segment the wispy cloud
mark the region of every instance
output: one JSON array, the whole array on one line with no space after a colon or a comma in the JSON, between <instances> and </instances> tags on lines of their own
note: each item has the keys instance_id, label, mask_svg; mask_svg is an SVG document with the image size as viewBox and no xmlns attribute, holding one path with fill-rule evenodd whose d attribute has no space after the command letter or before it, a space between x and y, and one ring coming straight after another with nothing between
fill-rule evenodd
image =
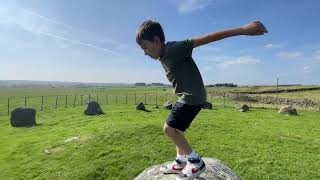
<instances>
[{"instance_id":1,"label":"wispy cloud","mask_svg":"<svg viewBox=\"0 0 320 180\"><path fill-rule=\"evenodd\" d=\"M104 52L110 53L114 55L120 55L120 54L114 51L101 47L97 46L93 44L83 42L70 39L60 36L47 32L40 31L39 33L38 31L39 34L50 37L60 40L62 40L73 44L80 45L92 48L97 50L106 51Z\"/></svg>"},{"instance_id":2,"label":"wispy cloud","mask_svg":"<svg viewBox=\"0 0 320 180\"><path fill-rule=\"evenodd\" d=\"M181 14L185 14L193 12L199 10L203 9L212 4L213 0L171 0L172 4L173 2L177 8L178 12Z\"/></svg>"},{"instance_id":3,"label":"wispy cloud","mask_svg":"<svg viewBox=\"0 0 320 180\"><path fill-rule=\"evenodd\" d=\"M243 57L238 57L231 60L225 61L221 64L223 67L227 67L233 65L249 65L258 64L262 61L260 59L249 56L241 56Z\"/></svg>"},{"instance_id":4,"label":"wispy cloud","mask_svg":"<svg viewBox=\"0 0 320 180\"><path fill-rule=\"evenodd\" d=\"M30 10L22 8L21 9L25 14L29 14L30 15L35 16L42 19L46 21L57 25L61 25L68 28L73 29L73 27L69 25L64 23L48 17L42 15L37 13L37 12Z\"/></svg>"},{"instance_id":5,"label":"wispy cloud","mask_svg":"<svg viewBox=\"0 0 320 180\"><path fill-rule=\"evenodd\" d=\"M311 67L309 66L304 66L303 70L304 70L305 73L311 73L312 71Z\"/></svg>"},{"instance_id":6,"label":"wispy cloud","mask_svg":"<svg viewBox=\"0 0 320 180\"><path fill-rule=\"evenodd\" d=\"M296 59L301 58L303 57L303 53L301 52L296 51L294 52L281 52L276 54L277 57L284 59L288 59L292 60Z\"/></svg>"},{"instance_id":7,"label":"wispy cloud","mask_svg":"<svg viewBox=\"0 0 320 180\"><path fill-rule=\"evenodd\" d=\"M284 46L281 44L275 44L269 43L264 46L266 49L274 49L281 48Z\"/></svg>"},{"instance_id":8,"label":"wispy cloud","mask_svg":"<svg viewBox=\"0 0 320 180\"><path fill-rule=\"evenodd\" d=\"M217 64L219 68L227 68L231 66L238 65L252 65L259 64L261 63L261 59L251 56L243 56L237 57L223 56L219 56L221 57L206 58L207 63L211 64L213 62Z\"/></svg>"},{"instance_id":9,"label":"wispy cloud","mask_svg":"<svg viewBox=\"0 0 320 180\"><path fill-rule=\"evenodd\" d=\"M13 25L33 34L47 37L52 38L56 40L61 41L61 46L57 45L60 47L65 47L67 42L71 45L78 45L103 52L107 54L119 56L121 54L114 50L120 47L127 47L127 46L113 40L113 39L102 36L100 36L83 29L76 28L63 22L56 20L53 18L47 17L36 12L31 10L20 8L15 7L3 14L1 14L3 24ZM102 43L108 47L98 45Z\"/></svg>"}]
</instances>

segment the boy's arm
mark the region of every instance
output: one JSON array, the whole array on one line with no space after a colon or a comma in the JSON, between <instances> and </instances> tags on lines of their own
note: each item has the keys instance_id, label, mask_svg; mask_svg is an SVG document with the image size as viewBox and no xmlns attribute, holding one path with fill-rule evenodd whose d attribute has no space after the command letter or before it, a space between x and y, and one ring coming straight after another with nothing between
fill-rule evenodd
<instances>
[{"instance_id":1,"label":"boy's arm","mask_svg":"<svg viewBox=\"0 0 320 180\"><path fill-rule=\"evenodd\" d=\"M193 46L194 48L216 41L226 38L234 36L243 35L263 35L263 34L268 32L264 25L261 22L257 21L258 22L253 22L238 28L230 29L222 31L210 33L206 35L199 37L194 38L193 41Z\"/></svg>"}]
</instances>

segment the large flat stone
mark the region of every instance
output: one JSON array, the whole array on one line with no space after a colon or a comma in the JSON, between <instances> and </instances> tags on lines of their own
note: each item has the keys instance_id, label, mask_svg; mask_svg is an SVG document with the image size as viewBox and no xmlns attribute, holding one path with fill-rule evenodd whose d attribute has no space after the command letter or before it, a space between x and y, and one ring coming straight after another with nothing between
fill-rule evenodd
<instances>
[{"instance_id":1,"label":"large flat stone","mask_svg":"<svg viewBox=\"0 0 320 180\"><path fill-rule=\"evenodd\" d=\"M195 179L204 180L241 180L241 178L234 172L219 160L211 158L202 158L204 161L206 165L206 171L200 175L201 176ZM165 175L160 171L160 167L161 167L173 162L172 161L170 162L166 162L162 164L158 165L152 166L146 169L135 178L135 180L174 180L181 179L181 176L172 174Z\"/></svg>"}]
</instances>

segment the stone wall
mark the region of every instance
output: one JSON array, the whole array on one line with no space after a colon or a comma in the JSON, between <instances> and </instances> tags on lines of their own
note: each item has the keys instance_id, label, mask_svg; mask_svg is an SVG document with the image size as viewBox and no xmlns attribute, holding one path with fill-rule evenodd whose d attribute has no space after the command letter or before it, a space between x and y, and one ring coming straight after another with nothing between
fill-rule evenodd
<instances>
[{"instance_id":1,"label":"stone wall","mask_svg":"<svg viewBox=\"0 0 320 180\"><path fill-rule=\"evenodd\" d=\"M277 105L288 105L298 107L307 107L318 108L320 107L320 103L319 102L315 102L309 99L292 99L278 98L267 96L255 96L243 94L226 94L226 98L227 97L231 98L237 101L251 102L254 103L270 104Z\"/></svg>"}]
</instances>

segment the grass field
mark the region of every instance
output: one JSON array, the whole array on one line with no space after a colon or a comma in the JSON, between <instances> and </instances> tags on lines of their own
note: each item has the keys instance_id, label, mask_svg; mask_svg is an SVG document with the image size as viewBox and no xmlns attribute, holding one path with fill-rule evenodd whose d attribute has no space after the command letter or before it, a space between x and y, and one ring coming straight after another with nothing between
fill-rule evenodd
<instances>
[{"instance_id":1,"label":"grass field","mask_svg":"<svg viewBox=\"0 0 320 180\"><path fill-rule=\"evenodd\" d=\"M40 110L42 102L42 95L43 97L43 110L70 107L83 105L87 101L89 100L89 93L92 101L98 99L101 104L134 104L140 102L145 102L148 104L161 104L167 100L175 101L176 97L173 93L172 87L130 87L84 88L37 88L0 88L0 116L7 115L8 113L8 97L10 106L9 111L17 107L26 105ZM208 101L213 102L216 104L223 104L227 103L226 106L233 107L235 102L227 101L223 99L223 92L236 92L272 90L277 88L273 86L269 86L267 87L247 87L225 88L224 87L218 88L207 88L208 96ZM316 102L320 102L320 91L308 91L273 94L262 94L257 96L270 96L289 99L310 99ZM302 88L318 87L316 86L280 86L279 89ZM278 108L278 106L272 105L252 104L252 106L261 106L271 108Z\"/></svg>"},{"instance_id":2,"label":"grass field","mask_svg":"<svg viewBox=\"0 0 320 180\"><path fill-rule=\"evenodd\" d=\"M162 132L162 128L164 121L169 114L168 110L152 108L151 104L148 108L151 112L136 111L133 105L111 105L103 107L107 114L102 116L90 117L83 115L83 107L70 108L40 111L37 115L37 122L39 126L32 128L10 128L8 116L0 116L0 171L1 179L132 179L147 167L174 159L175 153L174 147ZM220 159L244 179L320 179L320 129L319 112L303 112L298 116L286 116L278 114L275 110L265 109L253 109L247 113L241 113L231 108L219 108L212 110L202 110L187 133L188 138L195 148L202 156ZM79 135L80 141L69 143L63 143L66 139ZM43 153L47 149L51 154Z\"/></svg>"}]
</instances>

